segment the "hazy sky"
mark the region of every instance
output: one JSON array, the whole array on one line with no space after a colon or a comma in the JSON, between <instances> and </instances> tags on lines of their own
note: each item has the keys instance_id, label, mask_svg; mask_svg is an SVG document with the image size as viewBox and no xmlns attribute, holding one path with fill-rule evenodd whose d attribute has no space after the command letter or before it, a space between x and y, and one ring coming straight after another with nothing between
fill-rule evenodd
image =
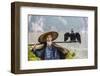
<instances>
[{"instance_id":1,"label":"hazy sky","mask_svg":"<svg viewBox=\"0 0 100 76\"><path fill-rule=\"evenodd\" d=\"M73 16L42 16L36 15L38 16L34 15L29 15L28 18L29 21L28 24L29 22L28 27L29 32L45 32L50 31L65 32L70 32L71 28L72 29L77 32L86 32L87 31L88 23L88 18L86 17L79 17L75 16L77 17Z\"/></svg>"}]
</instances>

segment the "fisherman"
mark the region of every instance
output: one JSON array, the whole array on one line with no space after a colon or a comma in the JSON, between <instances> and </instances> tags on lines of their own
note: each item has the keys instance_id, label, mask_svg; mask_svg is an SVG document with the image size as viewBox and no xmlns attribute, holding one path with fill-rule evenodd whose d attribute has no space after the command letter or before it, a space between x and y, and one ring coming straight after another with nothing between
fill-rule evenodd
<instances>
[{"instance_id":1,"label":"fisherman","mask_svg":"<svg viewBox=\"0 0 100 76\"><path fill-rule=\"evenodd\" d=\"M68 49L64 48L59 45L55 44L57 43L52 42L57 39L58 35L58 33L53 31L49 32L48 32L41 35L40 36L38 39L38 40L40 44L38 45L34 45L34 48L32 48L32 52L38 57L42 60L47 60L60 59L65 59L67 52L68 54Z\"/></svg>"}]
</instances>

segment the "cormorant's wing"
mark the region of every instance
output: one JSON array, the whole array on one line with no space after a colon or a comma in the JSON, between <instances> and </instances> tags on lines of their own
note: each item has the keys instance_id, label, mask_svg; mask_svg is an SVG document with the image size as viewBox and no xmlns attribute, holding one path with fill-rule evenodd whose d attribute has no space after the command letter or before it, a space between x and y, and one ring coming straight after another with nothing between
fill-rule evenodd
<instances>
[{"instance_id":1,"label":"cormorant's wing","mask_svg":"<svg viewBox=\"0 0 100 76\"><path fill-rule=\"evenodd\" d=\"M79 43L80 42L81 44L81 37L79 33L76 33L76 37Z\"/></svg>"}]
</instances>

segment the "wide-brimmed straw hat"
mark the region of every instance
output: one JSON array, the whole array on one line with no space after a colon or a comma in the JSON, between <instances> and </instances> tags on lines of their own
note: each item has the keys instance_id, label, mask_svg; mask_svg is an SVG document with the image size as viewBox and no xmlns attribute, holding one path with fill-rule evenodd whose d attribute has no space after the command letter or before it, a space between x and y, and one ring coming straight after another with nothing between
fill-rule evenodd
<instances>
[{"instance_id":1,"label":"wide-brimmed straw hat","mask_svg":"<svg viewBox=\"0 0 100 76\"><path fill-rule=\"evenodd\" d=\"M52 41L53 41L58 37L58 33L54 31L50 31L52 32L48 32L41 35L40 36L38 39L39 42L46 42L46 39L47 35L51 35L52 37Z\"/></svg>"}]
</instances>

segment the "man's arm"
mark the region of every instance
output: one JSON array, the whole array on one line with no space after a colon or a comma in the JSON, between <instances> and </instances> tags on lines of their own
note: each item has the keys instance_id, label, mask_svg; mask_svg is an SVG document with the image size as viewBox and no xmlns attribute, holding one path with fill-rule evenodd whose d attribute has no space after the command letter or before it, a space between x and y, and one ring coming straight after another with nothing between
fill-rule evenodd
<instances>
[{"instance_id":1,"label":"man's arm","mask_svg":"<svg viewBox=\"0 0 100 76\"><path fill-rule=\"evenodd\" d=\"M43 51L42 47L43 49L43 44L39 45L35 45L32 47L32 51L37 57L41 58Z\"/></svg>"},{"instance_id":2,"label":"man's arm","mask_svg":"<svg viewBox=\"0 0 100 76\"><path fill-rule=\"evenodd\" d=\"M58 48L62 53L63 51L63 54L67 54L69 51L69 50L59 45L54 43L54 46Z\"/></svg>"}]
</instances>

